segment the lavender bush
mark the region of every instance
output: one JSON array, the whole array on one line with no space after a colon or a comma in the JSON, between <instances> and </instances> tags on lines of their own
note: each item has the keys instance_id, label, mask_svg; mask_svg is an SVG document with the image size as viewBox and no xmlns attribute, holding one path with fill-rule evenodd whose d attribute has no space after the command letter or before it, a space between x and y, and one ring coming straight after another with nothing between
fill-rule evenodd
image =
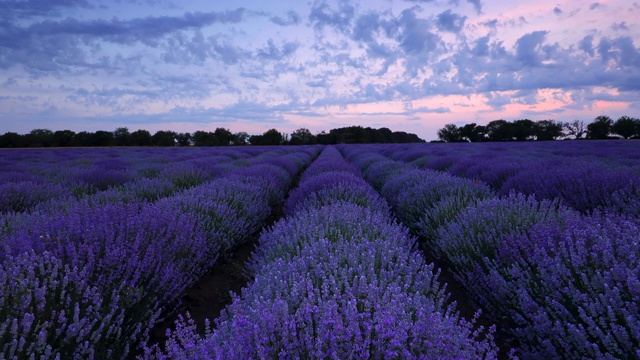
<instances>
[{"instance_id":1,"label":"lavender bush","mask_svg":"<svg viewBox=\"0 0 640 360\"><path fill-rule=\"evenodd\" d=\"M216 321L216 329L202 339L186 324L181 324L163 353L148 348L147 358L325 358L440 358L444 359L467 358L494 358L496 351L490 340L478 340L470 324L460 320L450 307L445 306L446 295L434 276L432 265L426 266L417 252L413 251L414 241L404 228L392 223L381 213L352 204L339 204L302 212L276 225L271 231L264 233L251 267L257 275L255 279Z\"/></svg>"},{"instance_id":2,"label":"lavender bush","mask_svg":"<svg viewBox=\"0 0 640 360\"><path fill-rule=\"evenodd\" d=\"M18 182L7 182L0 184L0 212L21 212L29 210L41 203L51 199L59 198L63 198L71 195L71 192L66 188L57 184L38 183L30 181L22 181Z\"/></svg>"},{"instance_id":3,"label":"lavender bush","mask_svg":"<svg viewBox=\"0 0 640 360\"><path fill-rule=\"evenodd\" d=\"M607 206L611 196L614 192L640 188L640 174L633 170L625 167L611 167L604 164L584 161L574 160L570 163L560 162L556 164L549 161L534 163L529 169L520 172L505 182L500 190L501 195L511 191L515 191L534 196L538 199L553 199L557 198L569 206L584 213L591 212L596 209Z\"/></svg>"},{"instance_id":4,"label":"lavender bush","mask_svg":"<svg viewBox=\"0 0 640 360\"><path fill-rule=\"evenodd\" d=\"M640 230L640 223L637 218L622 217L611 214L597 214L588 217L570 216L561 223L539 223L525 233L513 236L498 251L498 263L503 264L487 274L487 283L498 284L491 293L504 295L499 297L500 310L514 321L515 325L512 331L522 343L521 349L522 359L557 358L629 359L640 357L640 275L638 234Z\"/></svg>"},{"instance_id":5,"label":"lavender bush","mask_svg":"<svg viewBox=\"0 0 640 360\"><path fill-rule=\"evenodd\" d=\"M196 187L180 194L180 196L163 199L159 204L186 214L197 222L206 232L209 243L215 244L215 252L225 252L239 245L260 228L272 211L268 203L269 196L268 191L269 183L250 177L234 176L219 179L213 182Z\"/></svg>"},{"instance_id":6,"label":"lavender bush","mask_svg":"<svg viewBox=\"0 0 640 360\"><path fill-rule=\"evenodd\" d=\"M368 186L364 180L355 176L352 172L344 171L329 171L309 178L305 181L300 183L298 187L291 192L285 204L284 211L285 215L290 215L294 213L297 206L312 193L341 184L345 186L357 186L364 187Z\"/></svg>"},{"instance_id":7,"label":"lavender bush","mask_svg":"<svg viewBox=\"0 0 640 360\"><path fill-rule=\"evenodd\" d=\"M202 337L195 332L195 326L188 319L179 323L163 351L158 347L147 347L144 358L175 359L248 358L468 358L495 358L496 350L489 332L484 340L478 340L482 329L472 331L473 324L462 321L452 307L443 305L447 298L433 271L433 265L426 265L415 249L415 239L409 236L407 229L391 221L386 212L348 202L353 196L348 194L348 188L365 190L368 186L342 165L335 166L343 171L334 171L327 167L328 159L339 164L343 161L334 148L328 147L319 157L323 169L301 181L300 188L292 192L291 216L278 222L261 235L259 248L253 254L249 270L256 278L233 301L216 321L216 328ZM314 199L309 206L301 205L317 194L336 196L336 200ZM342 181L332 181L329 175L340 177Z\"/></svg>"},{"instance_id":8,"label":"lavender bush","mask_svg":"<svg viewBox=\"0 0 640 360\"><path fill-rule=\"evenodd\" d=\"M487 264L495 260L497 250L510 235L524 233L527 229L540 222L555 222L560 221L561 216L571 211L551 201L538 202L534 198L513 194L504 198L495 198L481 201L459 213L455 219L438 230L435 252L452 264L452 270L459 275L464 283L473 286L477 285L477 289L469 288L477 295L481 295L486 289L476 282L476 275L480 276L487 271Z\"/></svg>"},{"instance_id":9,"label":"lavender bush","mask_svg":"<svg viewBox=\"0 0 640 360\"><path fill-rule=\"evenodd\" d=\"M119 340L124 348L119 353L127 353L125 338L120 338L121 327L124 322L125 309L116 305L122 300L114 293L112 298L105 298L99 288L91 284L84 269L66 265L50 253L36 254L32 251L14 257L6 257L0 267L0 319L0 357L4 359L27 359L31 358L60 359L64 358L83 359L109 358L117 355L118 351L96 347L96 342L111 342L115 345Z\"/></svg>"},{"instance_id":10,"label":"lavender bush","mask_svg":"<svg viewBox=\"0 0 640 360\"><path fill-rule=\"evenodd\" d=\"M406 226L411 228L428 227L440 225L454 217L457 211L461 211L468 204L481 199L485 199L494 196L487 186L474 183L469 180L456 177L443 173L428 171L421 172L409 172L393 178L383 186L382 193L392 203L396 213ZM452 208L450 203L445 212L435 208L437 204L448 198L455 198L459 200L454 203L462 206L459 208Z\"/></svg>"},{"instance_id":11,"label":"lavender bush","mask_svg":"<svg viewBox=\"0 0 640 360\"><path fill-rule=\"evenodd\" d=\"M182 191L171 180L149 179L110 188L95 195L49 201L28 214L4 213L0 219L0 255L4 258L0 280L3 290L0 295L0 339L12 338L2 342L2 358L45 356L64 358L125 358L132 348L146 341L148 330L170 309L189 286L210 269L222 252L236 245L258 229L270 212L268 201L272 190L279 189L291 178L270 164L269 171L260 176L229 176ZM103 163L115 168L107 171L123 171L116 161ZM157 189L143 189L145 185L159 184ZM144 201L147 197L156 203Z\"/></svg>"}]
</instances>

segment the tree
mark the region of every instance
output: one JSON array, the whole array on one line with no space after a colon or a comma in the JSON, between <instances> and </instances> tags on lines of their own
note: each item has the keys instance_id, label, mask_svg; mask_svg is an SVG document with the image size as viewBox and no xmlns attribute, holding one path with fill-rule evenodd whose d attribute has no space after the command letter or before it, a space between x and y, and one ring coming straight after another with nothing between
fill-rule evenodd
<instances>
[{"instance_id":1,"label":"tree","mask_svg":"<svg viewBox=\"0 0 640 360\"><path fill-rule=\"evenodd\" d=\"M215 137L213 133L212 132L200 131L201 130L194 132L192 138L195 146L211 146L215 145Z\"/></svg>"},{"instance_id":2,"label":"tree","mask_svg":"<svg viewBox=\"0 0 640 360\"><path fill-rule=\"evenodd\" d=\"M25 136L19 134L14 132L7 132L0 137L0 148L8 148L23 147L27 145L26 141Z\"/></svg>"},{"instance_id":3,"label":"tree","mask_svg":"<svg viewBox=\"0 0 640 360\"><path fill-rule=\"evenodd\" d=\"M152 141L152 145L157 146L175 146L176 144L175 139L177 134L175 132L171 131L167 131L159 130L153 135L151 139Z\"/></svg>"},{"instance_id":4,"label":"tree","mask_svg":"<svg viewBox=\"0 0 640 360\"><path fill-rule=\"evenodd\" d=\"M91 140L91 146L97 146L101 147L105 146L109 146L112 144L113 140L113 133L108 131L98 130L90 136Z\"/></svg>"},{"instance_id":5,"label":"tree","mask_svg":"<svg viewBox=\"0 0 640 360\"><path fill-rule=\"evenodd\" d=\"M316 137L311 133L309 129L301 128L296 130L291 134L289 143L293 145L312 144L316 143Z\"/></svg>"},{"instance_id":6,"label":"tree","mask_svg":"<svg viewBox=\"0 0 640 360\"><path fill-rule=\"evenodd\" d=\"M130 135L128 128L124 127L118 127L113 133L114 146L129 146L130 144Z\"/></svg>"},{"instance_id":7,"label":"tree","mask_svg":"<svg viewBox=\"0 0 640 360\"><path fill-rule=\"evenodd\" d=\"M627 139L636 135L640 135L638 132L638 128L640 125L640 120L626 116L622 116L612 124L611 128L611 132L617 134L621 136L625 139Z\"/></svg>"},{"instance_id":8,"label":"tree","mask_svg":"<svg viewBox=\"0 0 640 360\"><path fill-rule=\"evenodd\" d=\"M537 140L543 141L554 140L563 135L562 130L563 128L561 124L556 122L553 120L543 120L535 123L534 129L534 133Z\"/></svg>"},{"instance_id":9,"label":"tree","mask_svg":"<svg viewBox=\"0 0 640 360\"><path fill-rule=\"evenodd\" d=\"M234 145L246 145L249 143L249 139L250 137L248 133L244 132L239 132L234 134Z\"/></svg>"},{"instance_id":10,"label":"tree","mask_svg":"<svg viewBox=\"0 0 640 360\"><path fill-rule=\"evenodd\" d=\"M175 137L178 145L181 146L189 146L191 145L192 137L190 133L186 132L187 133L177 133Z\"/></svg>"},{"instance_id":11,"label":"tree","mask_svg":"<svg viewBox=\"0 0 640 360\"><path fill-rule=\"evenodd\" d=\"M520 119L522 120L517 120L512 123L512 134L516 141L521 141L532 140L535 135L536 131L536 124L532 120L526 119Z\"/></svg>"},{"instance_id":12,"label":"tree","mask_svg":"<svg viewBox=\"0 0 640 360\"><path fill-rule=\"evenodd\" d=\"M271 129L266 131L266 132L262 134L261 143L262 141L261 145L281 145L283 142L283 138L284 140L283 134L278 131L275 129Z\"/></svg>"},{"instance_id":13,"label":"tree","mask_svg":"<svg viewBox=\"0 0 640 360\"><path fill-rule=\"evenodd\" d=\"M53 146L60 147L65 147L72 146L73 140L76 133L70 130L59 130L54 132L53 137Z\"/></svg>"},{"instance_id":14,"label":"tree","mask_svg":"<svg viewBox=\"0 0 640 360\"><path fill-rule=\"evenodd\" d=\"M487 124L486 129L487 136L490 141L509 141L513 139L513 135L511 123L501 119L492 121Z\"/></svg>"},{"instance_id":15,"label":"tree","mask_svg":"<svg viewBox=\"0 0 640 360\"><path fill-rule=\"evenodd\" d=\"M395 143L424 143L425 141L417 136L416 134L412 134L402 131L397 131L392 133L392 142Z\"/></svg>"},{"instance_id":16,"label":"tree","mask_svg":"<svg viewBox=\"0 0 640 360\"><path fill-rule=\"evenodd\" d=\"M234 139L234 136L232 132L227 129L223 128L216 128L216 129L213 134L214 138L214 144L217 146L226 146L231 145Z\"/></svg>"},{"instance_id":17,"label":"tree","mask_svg":"<svg viewBox=\"0 0 640 360\"><path fill-rule=\"evenodd\" d=\"M479 142L487 140L485 139L486 128L483 126L479 126L475 123L470 123L472 124L467 124L460 128L460 134L463 141L472 142Z\"/></svg>"},{"instance_id":18,"label":"tree","mask_svg":"<svg viewBox=\"0 0 640 360\"><path fill-rule=\"evenodd\" d=\"M583 121L575 120L571 123L563 123L562 126L566 133L566 135L573 136L577 139L582 139L582 138L586 133L586 129L585 125Z\"/></svg>"},{"instance_id":19,"label":"tree","mask_svg":"<svg viewBox=\"0 0 640 360\"><path fill-rule=\"evenodd\" d=\"M392 141L392 134L393 134L391 130L385 127L378 129L374 129L368 128L366 129L370 129L372 141L374 143L391 143Z\"/></svg>"},{"instance_id":20,"label":"tree","mask_svg":"<svg viewBox=\"0 0 640 360\"><path fill-rule=\"evenodd\" d=\"M327 133L324 130L319 133L318 133L316 137L318 144L326 145L332 143L331 135Z\"/></svg>"},{"instance_id":21,"label":"tree","mask_svg":"<svg viewBox=\"0 0 640 360\"><path fill-rule=\"evenodd\" d=\"M92 138L93 134L86 131L82 131L75 134L72 141L72 146L79 147L83 147L92 146L92 142L93 140Z\"/></svg>"},{"instance_id":22,"label":"tree","mask_svg":"<svg viewBox=\"0 0 640 360\"><path fill-rule=\"evenodd\" d=\"M26 136L27 146L34 147L49 147L53 145L54 141L53 132L48 129L34 129Z\"/></svg>"},{"instance_id":23,"label":"tree","mask_svg":"<svg viewBox=\"0 0 640 360\"><path fill-rule=\"evenodd\" d=\"M587 138L592 139L605 139L609 136L613 122L611 118L607 116L598 116L592 123L588 124L587 129Z\"/></svg>"},{"instance_id":24,"label":"tree","mask_svg":"<svg viewBox=\"0 0 640 360\"><path fill-rule=\"evenodd\" d=\"M458 142L462 141L460 130L455 124L446 124L442 129L438 130L437 134L439 139L446 142Z\"/></svg>"},{"instance_id":25,"label":"tree","mask_svg":"<svg viewBox=\"0 0 640 360\"><path fill-rule=\"evenodd\" d=\"M150 146L152 142L152 137L149 131L140 129L142 130L139 130L132 132L129 137L130 141L130 144L134 146Z\"/></svg>"},{"instance_id":26,"label":"tree","mask_svg":"<svg viewBox=\"0 0 640 360\"><path fill-rule=\"evenodd\" d=\"M262 140L263 136L261 135L252 135L249 137L249 141L251 145L262 145Z\"/></svg>"}]
</instances>

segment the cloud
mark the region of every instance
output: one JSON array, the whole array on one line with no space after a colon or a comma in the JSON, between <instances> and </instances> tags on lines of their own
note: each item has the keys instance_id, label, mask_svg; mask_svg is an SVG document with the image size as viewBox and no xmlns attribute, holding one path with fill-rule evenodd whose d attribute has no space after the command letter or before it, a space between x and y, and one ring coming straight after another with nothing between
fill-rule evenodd
<instances>
[{"instance_id":1,"label":"cloud","mask_svg":"<svg viewBox=\"0 0 640 360\"><path fill-rule=\"evenodd\" d=\"M490 37L488 36L478 38L472 50L472 53L476 56L485 56L489 55L489 43Z\"/></svg>"},{"instance_id":2,"label":"cloud","mask_svg":"<svg viewBox=\"0 0 640 360\"><path fill-rule=\"evenodd\" d=\"M284 42L281 47L276 46L273 40L269 39L266 47L257 50L256 54L259 58L268 60L279 61L286 57L291 55L299 48L299 43L295 42Z\"/></svg>"},{"instance_id":3,"label":"cloud","mask_svg":"<svg viewBox=\"0 0 640 360\"><path fill-rule=\"evenodd\" d=\"M137 18L129 20L120 20L116 18L109 20L96 19L98 20L81 21L73 18L67 18L61 21L46 20L32 25L20 32L28 36L76 35L93 37L120 44L131 44L135 42L141 42L151 46L155 40L165 35L179 30L200 28L217 23L237 23L243 20L244 8L238 9L221 13L217 12L203 12L187 13L181 16L168 16Z\"/></svg>"},{"instance_id":4,"label":"cloud","mask_svg":"<svg viewBox=\"0 0 640 360\"><path fill-rule=\"evenodd\" d=\"M500 111L504 110L504 106L511 103L511 97L509 94L498 92L489 92L485 94L487 100L484 102L488 105L491 106L494 111Z\"/></svg>"},{"instance_id":5,"label":"cloud","mask_svg":"<svg viewBox=\"0 0 640 360\"><path fill-rule=\"evenodd\" d=\"M541 61L540 56L541 45L549 31L534 31L534 32L526 34L519 38L516 42L516 59L517 59L527 66L539 66Z\"/></svg>"},{"instance_id":6,"label":"cloud","mask_svg":"<svg viewBox=\"0 0 640 360\"><path fill-rule=\"evenodd\" d=\"M317 88L328 88L330 85L329 81L325 78L318 78L317 80L307 81L305 84L310 87Z\"/></svg>"},{"instance_id":7,"label":"cloud","mask_svg":"<svg viewBox=\"0 0 640 360\"><path fill-rule=\"evenodd\" d=\"M375 42L375 38L379 29L381 26L380 14L374 12L370 12L366 14L359 17L356 22L351 35L352 39L356 41L360 41L364 42L369 43Z\"/></svg>"},{"instance_id":8,"label":"cloud","mask_svg":"<svg viewBox=\"0 0 640 360\"><path fill-rule=\"evenodd\" d=\"M481 0L467 0L465 1L472 5L476 11L478 15L482 13L482 7L483 5ZM404 1L415 3L432 3L435 1L433 0L406 0ZM448 2L457 6L459 5L460 1L458 0L451 0Z\"/></svg>"},{"instance_id":9,"label":"cloud","mask_svg":"<svg viewBox=\"0 0 640 360\"><path fill-rule=\"evenodd\" d=\"M297 25L300 23L301 19L299 15L294 11L289 11L285 14L287 15L286 19L284 19L278 16L274 16L270 18L270 21L278 25L283 26Z\"/></svg>"},{"instance_id":10,"label":"cloud","mask_svg":"<svg viewBox=\"0 0 640 360\"><path fill-rule=\"evenodd\" d=\"M482 12L482 7L483 5L481 0L467 0L467 2L473 5L475 9L477 14L480 15Z\"/></svg>"},{"instance_id":11,"label":"cloud","mask_svg":"<svg viewBox=\"0 0 640 360\"><path fill-rule=\"evenodd\" d=\"M444 12L438 15L436 24L438 28L443 31L447 31L455 33L459 33L463 29L465 21L468 17L456 14L451 11L451 9L449 9Z\"/></svg>"},{"instance_id":12,"label":"cloud","mask_svg":"<svg viewBox=\"0 0 640 360\"><path fill-rule=\"evenodd\" d=\"M610 61L626 67L631 67L640 68L640 55L638 49L634 46L633 41L630 37L625 36L623 37L619 37L612 39L605 37L601 38L598 48L598 52L604 62L606 63Z\"/></svg>"},{"instance_id":13,"label":"cloud","mask_svg":"<svg viewBox=\"0 0 640 360\"><path fill-rule=\"evenodd\" d=\"M595 55L593 46L593 42L594 36L592 35L586 35L578 44L578 48L586 53L592 57Z\"/></svg>"},{"instance_id":14,"label":"cloud","mask_svg":"<svg viewBox=\"0 0 640 360\"><path fill-rule=\"evenodd\" d=\"M625 21L623 21L621 22L612 24L611 27L614 31L626 31L630 30L629 26L627 25Z\"/></svg>"},{"instance_id":15,"label":"cloud","mask_svg":"<svg viewBox=\"0 0 640 360\"><path fill-rule=\"evenodd\" d=\"M431 108L427 107L419 107L406 112L407 115L414 115L420 113L428 113L426 114L434 113L441 114L445 113L449 113L452 111L448 108L444 107Z\"/></svg>"},{"instance_id":16,"label":"cloud","mask_svg":"<svg viewBox=\"0 0 640 360\"><path fill-rule=\"evenodd\" d=\"M6 24L0 33L0 68L8 69L15 66L24 67L32 76L40 76L46 73L85 73L94 69L107 67L114 57L120 53L113 53L97 58L92 54L99 53L105 42L120 45L133 46L139 43L153 48L165 46L164 60L173 63L183 63L191 61L202 63L208 56L215 56L227 64L236 64L242 56L242 52L229 44L205 39L197 30L216 23L238 23L244 19L245 10L240 8L235 10L220 12L202 12L186 13L180 16L170 16L135 18L129 20L111 19L80 20L68 17L59 21L51 20L37 21L25 26ZM186 30L195 31L194 36L190 39L180 32ZM119 48L124 53L127 48Z\"/></svg>"},{"instance_id":17,"label":"cloud","mask_svg":"<svg viewBox=\"0 0 640 360\"><path fill-rule=\"evenodd\" d=\"M351 22L355 15L355 8L346 1L340 1L338 9L336 10L331 9L329 5L324 1L314 4L309 14L309 18L315 29L322 30L326 26L332 27L343 33L347 33L350 27Z\"/></svg>"},{"instance_id":18,"label":"cloud","mask_svg":"<svg viewBox=\"0 0 640 360\"><path fill-rule=\"evenodd\" d=\"M3 0L0 4L0 18L4 19L8 21L13 21L17 19L22 19L36 17L47 17L60 16L63 10L70 8L90 8L92 7L88 1L84 0L49 0L45 1L37 0Z\"/></svg>"},{"instance_id":19,"label":"cloud","mask_svg":"<svg viewBox=\"0 0 640 360\"><path fill-rule=\"evenodd\" d=\"M397 38L400 46L403 51L408 54L415 54L435 50L438 44L439 36L429 31L431 27L427 20L423 19L417 17L415 8L404 10L398 20L399 27L401 30Z\"/></svg>"},{"instance_id":20,"label":"cloud","mask_svg":"<svg viewBox=\"0 0 640 360\"><path fill-rule=\"evenodd\" d=\"M50 105L57 105L57 116L95 110L99 115L128 116L153 111L161 115L158 121L221 122L283 122L288 115L311 116L327 115L322 107L348 109L349 118L359 104L375 103L381 114L427 118L453 117L460 107L431 106L385 113L384 106L421 100L420 104L440 104L426 100L441 96L449 104L450 97L485 99L492 112L531 108L543 101L551 88L567 94L594 87L612 90L607 96L595 91L583 104L607 98L633 103L640 89L640 52L631 19L624 13L592 30L589 18L610 19L615 6L592 4L591 9L602 13L588 13L589 2L576 10L554 3L533 14L523 11L510 13L496 4L486 8L487 16L474 16L483 9L480 1L445 0L415 0L408 2L356 2L349 0L318 0L282 10L282 6L256 5L247 10L216 3L197 13L198 4L189 1L175 5L163 0L150 17L147 6L157 0L128 0L88 2L79 0L0 0L0 71L7 76L0 83L0 99L12 109L29 108L29 113L52 112ZM575 21L557 22L558 16L566 18L575 13ZM19 96L36 95L33 100L20 102Z\"/></svg>"}]
</instances>

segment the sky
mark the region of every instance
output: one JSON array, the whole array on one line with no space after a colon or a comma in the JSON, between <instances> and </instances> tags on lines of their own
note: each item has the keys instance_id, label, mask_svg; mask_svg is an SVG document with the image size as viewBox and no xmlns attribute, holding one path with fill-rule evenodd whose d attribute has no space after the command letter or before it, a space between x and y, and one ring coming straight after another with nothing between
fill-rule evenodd
<instances>
[{"instance_id":1,"label":"sky","mask_svg":"<svg viewBox=\"0 0 640 360\"><path fill-rule=\"evenodd\" d=\"M127 129L168 130L179 132L212 131L219 127L256 134L274 128L286 134L305 127L313 133L354 125L414 133L426 140L435 140L437 131L446 124L486 123L498 119L513 121L519 119L591 122L598 115L640 117L640 24L640 1L403 0L329 1L79 0L0 0L0 132L27 133L34 129L87 131Z\"/></svg>"}]
</instances>

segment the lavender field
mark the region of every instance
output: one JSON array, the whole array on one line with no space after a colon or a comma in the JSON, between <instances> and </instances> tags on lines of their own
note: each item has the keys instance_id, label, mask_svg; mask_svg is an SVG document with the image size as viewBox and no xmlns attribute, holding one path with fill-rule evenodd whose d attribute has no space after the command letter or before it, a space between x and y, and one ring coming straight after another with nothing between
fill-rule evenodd
<instances>
[{"instance_id":1,"label":"lavender field","mask_svg":"<svg viewBox=\"0 0 640 360\"><path fill-rule=\"evenodd\" d=\"M336 145L167 148L46 149L5 150L0 155L0 359L284 359L315 358L350 359L631 359L640 357L640 145L634 141L571 141L530 143ZM200 320L179 312L187 292L254 237L256 245L242 269L246 282L204 331ZM178 315L178 319L162 342L152 341L150 334L164 319Z\"/></svg>"}]
</instances>

